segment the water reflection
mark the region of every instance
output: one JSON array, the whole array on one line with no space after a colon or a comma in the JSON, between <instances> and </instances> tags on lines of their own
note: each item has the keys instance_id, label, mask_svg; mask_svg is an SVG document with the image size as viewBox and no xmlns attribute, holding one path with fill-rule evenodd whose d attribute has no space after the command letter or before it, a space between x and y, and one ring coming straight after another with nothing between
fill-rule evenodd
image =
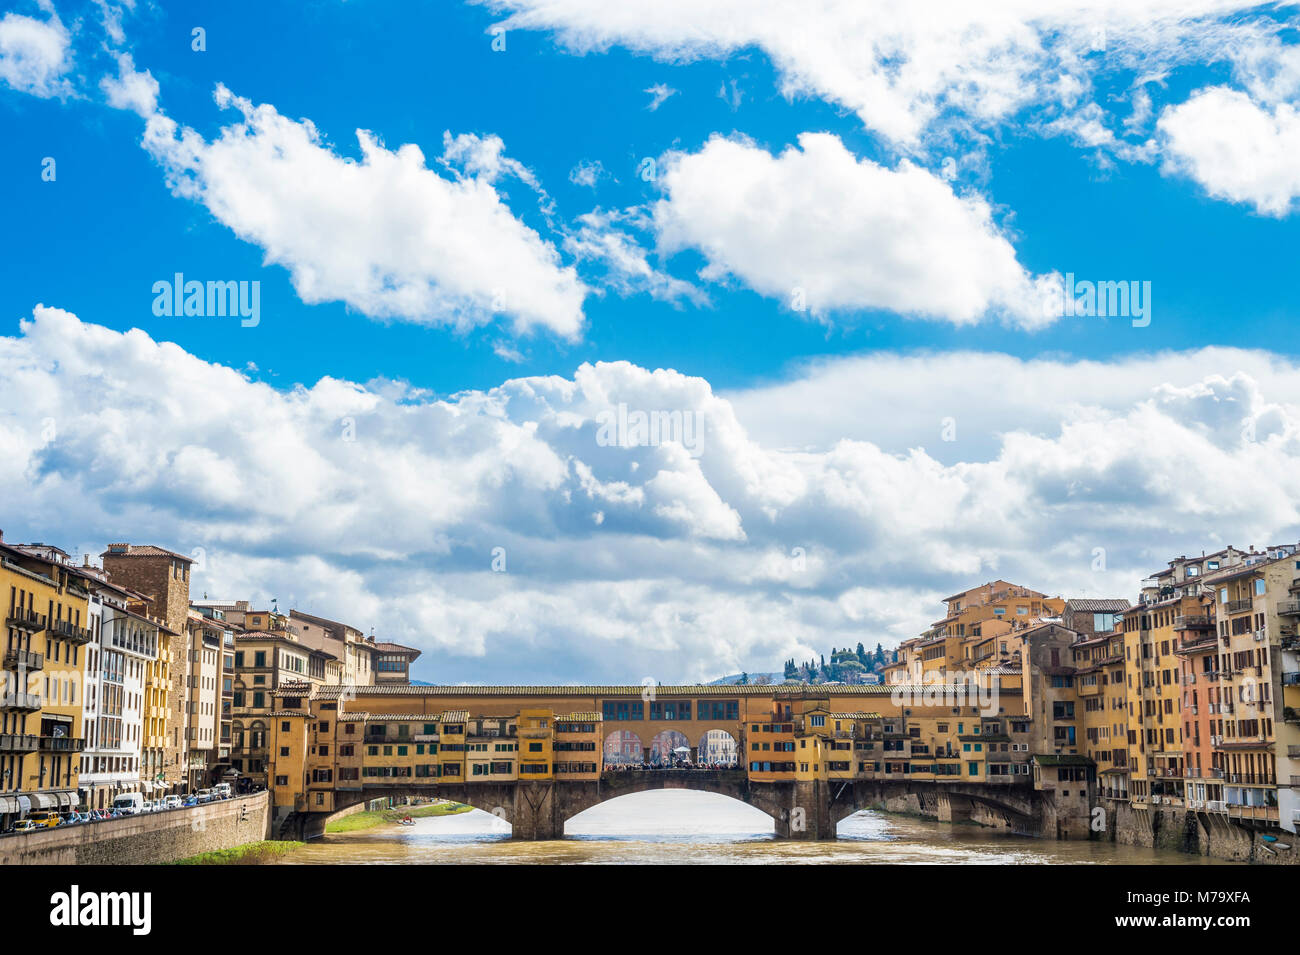
<instances>
[{"instance_id":1,"label":"water reflection","mask_svg":"<svg viewBox=\"0 0 1300 955\"><path fill-rule=\"evenodd\" d=\"M563 842L512 842L508 823L481 811L441 817L418 818L414 827L390 826L360 832L328 835L285 857L283 864L357 864L528 863L605 864L652 863L751 864L814 863L1043 864L1215 864L1219 860L1099 842L1055 842L1008 835L974 825L953 825L869 812L859 813L841 822L837 842L806 843L774 840L772 819L758 810L720 795L681 790L667 790L634 794L604 803L569 820Z\"/></svg>"}]
</instances>

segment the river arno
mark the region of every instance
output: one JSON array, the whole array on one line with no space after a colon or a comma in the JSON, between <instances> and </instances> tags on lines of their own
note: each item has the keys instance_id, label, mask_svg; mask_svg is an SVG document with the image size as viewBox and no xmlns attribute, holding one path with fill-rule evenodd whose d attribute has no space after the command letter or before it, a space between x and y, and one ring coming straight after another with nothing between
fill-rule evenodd
<instances>
[{"instance_id":1,"label":"river arno","mask_svg":"<svg viewBox=\"0 0 1300 955\"><path fill-rule=\"evenodd\" d=\"M507 824L482 812L418 819L410 828L395 825L353 833L327 835L280 859L280 864L438 864L442 863L701 864L865 863L981 864L1222 864L1217 860L1171 852L1119 846L1104 842L1060 842L1005 835L979 826L942 824L926 820L875 813L861 813L842 822L836 842L807 843L772 840L770 819L759 811L720 796L683 790L632 795L597 807L569 821L565 840L533 843L511 841Z\"/></svg>"}]
</instances>

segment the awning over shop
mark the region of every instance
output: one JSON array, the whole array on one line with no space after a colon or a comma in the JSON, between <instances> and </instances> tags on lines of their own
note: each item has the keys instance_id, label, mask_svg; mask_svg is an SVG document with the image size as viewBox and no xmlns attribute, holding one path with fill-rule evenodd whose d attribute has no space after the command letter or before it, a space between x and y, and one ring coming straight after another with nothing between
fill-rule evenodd
<instances>
[{"instance_id":1,"label":"awning over shop","mask_svg":"<svg viewBox=\"0 0 1300 955\"><path fill-rule=\"evenodd\" d=\"M0 814L14 813L19 811L19 805L16 797L6 797L0 796Z\"/></svg>"},{"instance_id":2,"label":"awning over shop","mask_svg":"<svg viewBox=\"0 0 1300 955\"><path fill-rule=\"evenodd\" d=\"M39 810L43 810L56 808L57 804L55 794L47 793L31 793L30 798L32 808Z\"/></svg>"},{"instance_id":3,"label":"awning over shop","mask_svg":"<svg viewBox=\"0 0 1300 955\"><path fill-rule=\"evenodd\" d=\"M56 794L59 806L68 808L75 807L79 801L78 794L70 791L62 791Z\"/></svg>"}]
</instances>

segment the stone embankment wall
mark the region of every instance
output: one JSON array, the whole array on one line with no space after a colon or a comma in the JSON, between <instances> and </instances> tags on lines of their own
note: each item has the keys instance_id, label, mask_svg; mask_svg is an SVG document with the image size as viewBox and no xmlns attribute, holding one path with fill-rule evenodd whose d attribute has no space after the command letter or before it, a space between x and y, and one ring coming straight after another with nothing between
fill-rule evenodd
<instances>
[{"instance_id":1,"label":"stone embankment wall","mask_svg":"<svg viewBox=\"0 0 1300 955\"><path fill-rule=\"evenodd\" d=\"M1231 861L1277 865L1300 865L1300 839L1284 832L1275 832L1278 841L1271 843L1263 837L1264 833L1238 824L1219 813L1193 812L1175 808L1135 810L1125 802L1103 800L1106 816L1106 830L1099 837L1124 845L1165 849Z\"/></svg>"},{"instance_id":2,"label":"stone embankment wall","mask_svg":"<svg viewBox=\"0 0 1300 955\"><path fill-rule=\"evenodd\" d=\"M194 807L0 837L0 865L145 864L168 862L209 851L233 847L265 839L270 829L269 793L263 792Z\"/></svg>"}]
</instances>

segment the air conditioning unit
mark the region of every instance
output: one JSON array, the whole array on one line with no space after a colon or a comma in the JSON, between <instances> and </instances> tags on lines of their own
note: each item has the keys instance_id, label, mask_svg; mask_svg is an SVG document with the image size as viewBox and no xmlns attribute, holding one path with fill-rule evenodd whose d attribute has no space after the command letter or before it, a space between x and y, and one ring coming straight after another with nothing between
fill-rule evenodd
<instances>
[{"instance_id":1,"label":"air conditioning unit","mask_svg":"<svg viewBox=\"0 0 1300 955\"><path fill-rule=\"evenodd\" d=\"M1265 631L1261 629L1255 633L1254 638L1256 642L1262 642L1265 638Z\"/></svg>"},{"instance_id":2,"label":"air conditioning unit","mask_svg":"<svg viewBox=\"0 0 1300 955\"><path fill-rule=\"evenodd\" d=\"M1226 807L1225 802L1221 800L1210 800L1206 802L1206 810L1217 812L1226 812Z\"/></svg>"}]
</instances>

